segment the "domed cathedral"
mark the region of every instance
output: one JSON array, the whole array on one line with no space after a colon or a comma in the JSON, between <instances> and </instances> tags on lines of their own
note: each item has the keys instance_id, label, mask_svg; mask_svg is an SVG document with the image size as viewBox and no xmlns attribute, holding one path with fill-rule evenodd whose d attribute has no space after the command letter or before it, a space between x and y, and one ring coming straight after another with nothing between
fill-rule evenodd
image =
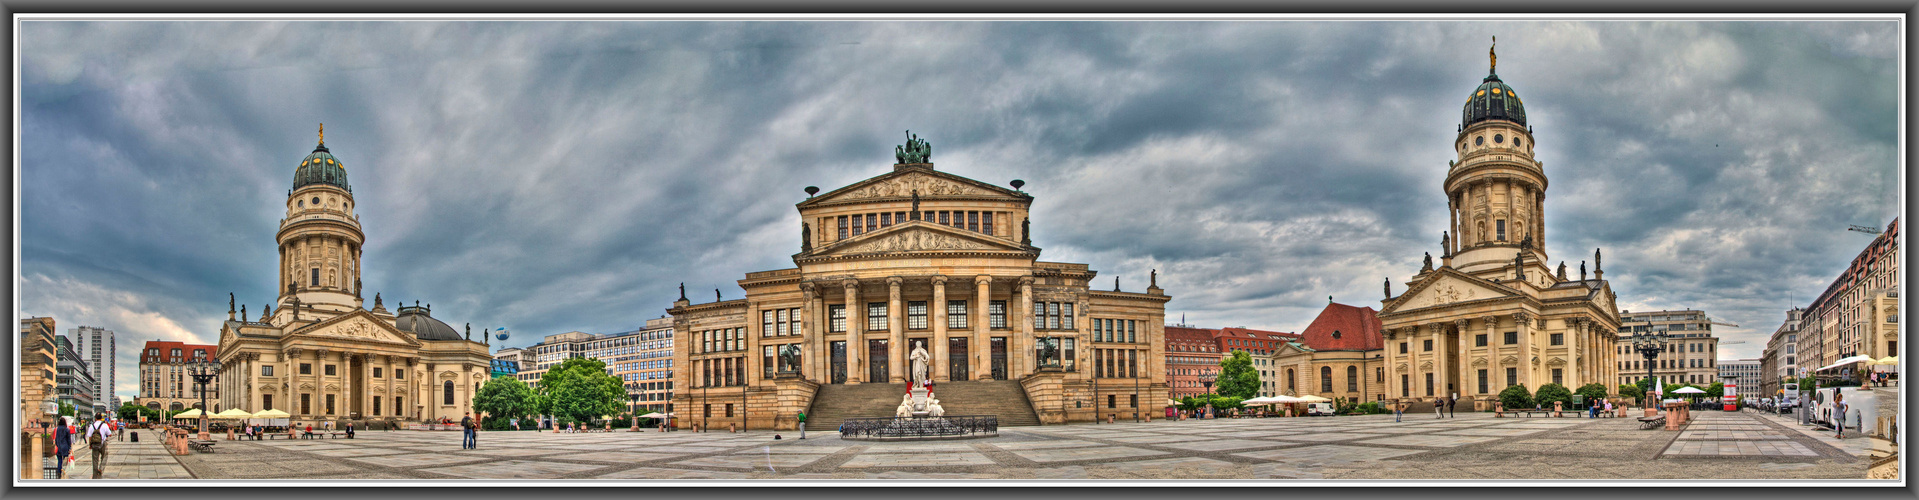
<instances>
[{"instance_id":1,"label":"domed cathedral","mask_svg":"<svg viewBox=\"0 0 1919 500\"><path fill-rule=\"evenodd\" d=\"M799 412L806 411L815 429L832 429L842 418L894 416L897 402L921 376L931 382L947 415L997 415L1002 425L1080 421L1112 415L1126 419L1161 408L1167 392L1163 364L1164 293L1151 275L1144 290L1094 290L1097 273L1086 264L1044 262L1028 228L1032 198L1017 179L1002 187L938 170L930 160L931 145L909 134L890 172L823 193L808 186L808 198L798 204L800 241L793 268L748 273L739 282L745 297L693 304L683 290L671 310L676 330L692 336L675 346L675 412L683 424L791 429Z\"/></svg>"},{"instance_id":2,"label":"domed cathedral","mask_svg":"<svg viewBox=\"0 0 1919 500\"><path fill-rule=\"evenodd\" d=\"M1389 279L1379 319L1385 341L1386 399L1407 401L1425 408L1434 398L1455 396L1489 410L1500 391L1517 384L1534 393L1544 384L1557 383L1573 391L1590 382L1605 385L1609 394L1616 393L1617 361L1614 338L1620 322L1614 295L1600 269L1600 253L1595 250L1590 277L1582 260L1576 274L1569 275L1564 261L1553 267L1545 250L1544 209L1548 184L1543 164L1534 158L1535 141L1520 96L1491 70L1468 96L1454 145L1457 159L1449 162L1443 188L1447 196L1450 227L1441 234L1440 260L1436 268L1430 253L1403 293L1395 296Z\"/></svg>"},{"instance_id":3,"label":"domed cathedral","mask_svg":"<svg viewBox=\"0 0 1919 500\"><path fill-rule=\"evenodd\" d=\"M297 165L276 239L280 258L277 299L250 318L243 304L237 311L229 300L229 319L222 324L218 349L222 384L222 406L256 412L273 409L289 413L294 424L355 421L417 421L447 418L457 420L470 408L472 396L489 375L491 360L483 333L479 343L430 315L431 305L400 306L395 315L377 293L367 310L360 280L364 238L345 164L326 147L322 128L319 145Z\"/></svg>"}]
</instances>

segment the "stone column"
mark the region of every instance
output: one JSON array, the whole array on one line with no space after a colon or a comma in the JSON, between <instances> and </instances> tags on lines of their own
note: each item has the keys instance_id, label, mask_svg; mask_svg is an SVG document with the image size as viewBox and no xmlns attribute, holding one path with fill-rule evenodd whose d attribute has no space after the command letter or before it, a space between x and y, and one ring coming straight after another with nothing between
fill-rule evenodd
<instances>
[{"instance_id":1,"label":"stone column","mask_svg":"<svg viewBox=\"0 0 1919 500\"><path fill-rule=\"evenodd\" d=\"M1448 199L1449 227L1451 230L1450 239L1447 247L1442 249L1444 256L1449 256L1455 253L1454 247L1459 241L1460 237L1458 213L1462 207L1459 201L1461 197L1456 193L1448 193Z\"/></svg>"},{"instance_id":2,"label":"stone column","mask_svg":"<svg viewBox=\"0 0 1919 500\"><path fill-rule=\"evenodd\" d=\"M929 304L932 330L931 350L934 359L931 374L936 382L950 381L952 376L950 369L950 341L947 334L947 323L945 285L948 277L941 275L936 275L931 278L933 296Z\"/></svg>"},{"instance_id":3,"label":"stone column","mask_svg":"<svg viewBox=\"0 0 1919 500\"><path fill-rule=\"evenodd\" d=\"M1455 371L1457 378L1457 386L1456 391L1464 398L1470 395L1477 387L1471 362L1471 349L1469 324L1471 320L1462 318L1454 321L1455 328L1457 335L1456 347L1457 351L1456 359L1457 365Z\"/></svg>"},{"instance_id":4,"label":"stone column","mask_svg":"<svg viewBox=\"0 0 1919 500\"><path fill-rule=\"evenodd\" d=\"M1533 357L1530 318L1525 312L1513 313L1519 340L1519 353L1518 358L1520 383L1526 386L1529 391L1537 392L1538 386L1533 379L1534 364L1532 360Z\"/></svg>"},{"instance_id":5,"label":"stone column","mask_svg":"<svg viewBox=\"0 0 1919 500\"><path fill-rule=\"evenodd\" d=\"M1034 298L1032 292L1033 277L1021 277L1018 282L1018 297L1009 299L1009 309L1020 311L1016 327L1018 340L1012 343L1017 345L1016 359L1018 360L1018 370L1014 372L1020 377L1037 371L1037 360L1033 359L1034 353L1035 312L1033 308ZM1015 353L1009 353L1009 357L1015 357ZM1009 345L1009 350L1016 348Z\"/></svg>"},{"instance_id":6,"label":"stone column","mask_svg":"<svg viewBox=\"0 0 1919 500\"><path fill-rule=\"evenodd\" d=\"M974 332L974 343L980 346L974 358L982 369L975 370L974 379L979 380L988 380L992 379L990 344L990 321L989 310L991 277L986 275L975 276L976 292L975 305L971 306L976 320L972 324Z\"/></svg>"},{"instance_id":7,"label":"stone column","mask_svg":"<svg viewBox=\"0 0 1919 500\"><path fill-rule=\"evenodd\" d=\"M901 293L902 278L896 276L885 279L888 286L888 336L891 340L889 349L888 366L890 383L903 383L907 381L907 374L902 370L904 357L911 349L906 340L906 329Z\"/></svg>"},{"instance_id":8,"label":"stone column","mask_svg":"<svg viewBox=\"0 0 1919 500\"><path fill-rule=\"evenodd\" d=\"M813 366L823 351L817 344L817 329L813 326L816 290L814 285L809 282L802 282L800 286L802 301L799 314L803 315L799 318L792 318L801 323L802 331L790 332L801 337L802 361L800 366L795 368L806 380L823 381Z\"/></svg>"},{"instance_id":9,"label":"stone column","mask_svg":"<svg viewBox=\"0 0 1919 500\"><path fill-rule=\"evenodd\" d=\"M859 298L859 281L855 279L843 280L843 283L847 321L845 336L847 344L846 348L847 384L857 384L865 380L866 373L865 366L859 362L866 347L863 336L864 328L864 307Z\"/></svg>"},{"instance_id":10,"label":"stone column","mask_svg":"<svg viewBox=\"0 0 1919 500\"><path fill-rule=\"evenodd\" d=\"M830 344L824 333L826 329L824 325L824 288L812 283L803 283L802 288L806 303L803 309L805 315L803 323L804 333L804 345L802 365L807 372L803 376L822 384L829 383Z\"/></svg>"},{"instance_id":11,"label":"stone column","mask_svg":"<svg viewBox=\"0 0 1919 500\"><path fill-rule=\"evenodd\" d=\"M1488 395L1496 395L1505 388L1504 368L1502 363L1501 352L1504 340L1498 331L1498 317L1489 315L1481 318L1485 325L1488 342L1487 360L1488 364Z\"/></svg>"},{"instance_id":12,"label":"stone column","mask_svg":"<svg viewBox=\"0 0 1919 500\"><path fill-rule=\"evenodd\" d=\"M1399 362L1397 331L1393 329L1382 329L1381 334L1384 341L1385 363L1384 370L1386 374L1385 387L1384 391L1388 399L1394 399L1400 397L1397 367ZM1280 385L1282 393L1289 388Z\"/></svg>"},{"instance_id":13,"label":"stone column","mask_svg":"<svg viewBox=\"0 0 1919 500\"><path fill-rule=\"evenodd\" d=\"M1448 355L1446 351L1446 332L1444 323L1433 323L1428 326L1435 345L1433 354L1434 362L1434 396L1444 397L1450 395L1447 386L1447 382L1449 371Z\"/></svg>"}]
</instances>

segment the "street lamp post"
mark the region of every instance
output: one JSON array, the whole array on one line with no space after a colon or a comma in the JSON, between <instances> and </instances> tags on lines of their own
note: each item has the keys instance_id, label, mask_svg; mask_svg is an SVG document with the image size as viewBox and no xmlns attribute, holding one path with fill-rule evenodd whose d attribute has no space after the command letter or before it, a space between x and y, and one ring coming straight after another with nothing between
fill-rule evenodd
<instances>
[{"instance_id":1,"label":"street lamp post","mask_svg":"<svg viewBox=\"0 0 1919 500\"><path fill-rule=\"evenodd\" d=\"M1638 332L1631 337L1634 350L1638 352L1644 357L1648 373L1649 390L1652 386L1654 375L1654 368L1656 359L1660 353L1670 348L1669 337L1666 333L1662 332L1649 333L1645 332ZM1656 403L1652 398L1650 390L1646 393L1648 408L1656 408Z\"/></svg>"},{"instance_id":2,"label":"street lamp post","mask_svg":"<svg viewBox=\"0 0 1919 500\"><path fill-rule=\"evenodd\" d=\"M201 401L199 425L199 439L204 440L210 439L210 433L208 427L208 417L209 407L206 400L206 386L214 380L220 373L220 369L216 367L209 369L203 365L195 368L189 373L198 387Z\"/></svg>"},{"instance_id":3,"label":"street lamp post","mask_svg":"<svg viewBox=\"0 0 1919 500\"><path fill-rule=\"evenodd\" d=\"M1199 377L1201 383L1206 390L1208 396L1207 401L1206 416L1211 416L1213 412L1211 404L1212 387L1215 381L1217 376L1209 371L1201 374Z\"/></svg>"}]
</instances>

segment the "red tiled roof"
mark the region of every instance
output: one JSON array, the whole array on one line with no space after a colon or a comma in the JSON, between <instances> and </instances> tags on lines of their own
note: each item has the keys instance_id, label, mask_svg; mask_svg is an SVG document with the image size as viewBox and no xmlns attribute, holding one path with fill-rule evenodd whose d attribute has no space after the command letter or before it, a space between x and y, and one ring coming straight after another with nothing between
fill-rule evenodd
<instances>
[{"instance_id":1,"label":"red tiled roof","mask_svg":"<svg viewBox=\"0 0 1919 500\"><path fill-rule=\"evenodd\" d=\"M195 350L205 350L205 358L210 361L217 359L217 346L211 345L201 345L170 341L147 341L140 354L141 362L146 363L190 362L193 357ZM172 353L172 349L181 349L180 356L176 359ZM159 349L158 356L151 355L152 349Z\"/></svg>"},{"instance_id":2,"label":"red tiled roof","mask_svg":"<svg viewBox=\"0 0 1919 500\"><path fill-rule=\"evenodd\" d=\"M1297 334L1282 332L1257 330L1230 327L1214 330L1214 340L1222 352L1229 352L1236 349L1265 351L1269 351L1277 348L1285 342L1295 341L1299 338Z\"/></svg>"},{"instance_id":3,"label":"red tiled roof","mask_svg":"<svg viewBox=\"0 0 1919 500\"><path fill-rule=\"evenodd\" d=\"M1181 352L1188 353L1201 352L1200 347L1205 346L1209 347L1214 346L1213 331L1206 329L1167 326L1165 330L1165 351L1170 352Z\"/></svg>"},{"instance_id":4,"label":"red tiled roof","mask_svg":"<svg viewBox=\"0 0 1919 500\"><path fill-rule=\"evenodd\" d=\"M1358 351L1382 349L1384 345L1380 332L1382 325L1371 306L1361 308L1335 303L1330 303L1301 334L1302 343L1315 350L1324 351ZM1340 333L1339 338L1334 338L1334 332Z\"/></svg>"}]
</instances>

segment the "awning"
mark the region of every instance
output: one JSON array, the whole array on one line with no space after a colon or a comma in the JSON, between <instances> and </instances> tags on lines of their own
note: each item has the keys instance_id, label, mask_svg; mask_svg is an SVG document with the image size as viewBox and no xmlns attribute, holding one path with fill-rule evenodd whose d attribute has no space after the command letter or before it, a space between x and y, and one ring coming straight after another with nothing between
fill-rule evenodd
<instances>
[{"instance_id":1,"label":"awning","mask_svg":"<svg viewBox=\"0 0 1919 500\"><path fill-rule=\"evenodd\" d=\"M1858 355L1841 359L1830 365L1819 368L1814 372L1824 371L1835 368L1844 367L1857 363L1875 361L1871 357L1863 355Z\"/></svg>"}]
</instances>

